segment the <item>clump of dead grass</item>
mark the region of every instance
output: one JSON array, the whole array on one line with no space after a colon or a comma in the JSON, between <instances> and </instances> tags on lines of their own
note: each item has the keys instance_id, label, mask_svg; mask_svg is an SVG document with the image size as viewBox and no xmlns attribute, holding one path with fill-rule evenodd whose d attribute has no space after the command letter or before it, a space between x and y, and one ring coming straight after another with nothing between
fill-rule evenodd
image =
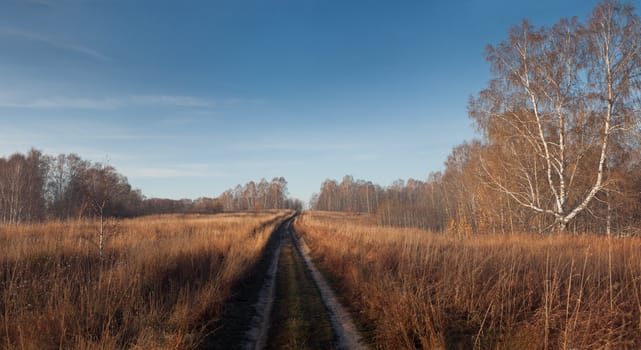
<instances>
[{"instance_id":1,"label":"clump of dead grass","mask_svg":"<svg viewBox=\"0 0 641 350\"><path fill-rule=\"evenodd\" d=\"M634 238L619 239L586 235L577 236L561 235L548 236L524 234L502 235L485 235L463 238L413 229L396 229L369 224L358 218L350 224L343 215L334 221L329 213L306 213L296 221L296 229L306 240L323 269L329 274L358 317L370 331L377 346L386 349L413 348L436 349L443 348L508 349L586 349L591 348L630 349L641 347L641 240Z\"/></svg>"},{"instance_id":2,"label":"clump of dead grass","mask_svg":"<svg viewBox=\"0 0 641 350\"><path fill-rule=\"evenodd\" d=\"M100 261L96 244L96 223L91 221L54 222L14 226L0 226L0 329L0 346L9 349L77 348L81 349L130 348L195 348L210 329L209 325L220 317L221 307L228 298L233 284L240 280L257 261L271 233L280 219L289 214L285 212L223 214L209 216L187 215L168 215L147 217L110 223L104 261Z\"/></svg>"}]
</instances>

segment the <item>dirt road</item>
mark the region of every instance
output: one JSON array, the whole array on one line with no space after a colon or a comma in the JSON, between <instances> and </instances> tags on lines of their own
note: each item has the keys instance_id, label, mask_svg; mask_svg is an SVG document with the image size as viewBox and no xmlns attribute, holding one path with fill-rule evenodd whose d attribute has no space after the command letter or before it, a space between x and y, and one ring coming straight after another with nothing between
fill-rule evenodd
<instances>
[{"instance_id":1,"label":"dirt road","mask_svg":"<svg viewBox=\"0 0 641 350\"><path fill-rule=\"evenodd\" d=\"M244 287L239 289L238 296L230 304L221 326L204 348L264 349L364 349L361 338L349 315L341 305L323 277L314 266L304 242L299 241L292 224L295 218L284 221L274 234L263 259L256 269L256 275L250 277Z\"/></svg>"},{"instance_id":2,"label":"dirt road","mask_svg":"<svg viewBox=\"0 0 641 350\"><path fill-rule=\"evenodd\" d=\"M294 243L291 225L287 224L281 232L281 249L276 280L276 289L274 306L269 325L267 349L335 349L334 342L334 336L331 322L322 298L306 265Z\"/></svg>"}]
</instances>

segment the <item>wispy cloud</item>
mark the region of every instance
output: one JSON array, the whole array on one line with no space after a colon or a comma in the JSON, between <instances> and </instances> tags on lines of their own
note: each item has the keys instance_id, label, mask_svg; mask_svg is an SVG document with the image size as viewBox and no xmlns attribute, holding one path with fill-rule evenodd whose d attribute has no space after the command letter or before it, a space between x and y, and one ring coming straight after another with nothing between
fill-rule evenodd
<instances>
[{"instance_id":1,"label":"wispy cloud","mask_svg":"<svg viewBox=\"0 0 641 350\"><path fill-rule=\"evenodd\" d=\"M291 166L301 166L307 164L303 161L299 160L272 160L270 161L236 161L228 163L228 167L236 169L245 169L249 168L262 169L268 169L281 168Z\"/></svg>"},{"instance_id":2,"label":"wispy cloud","mask_svg":"<svg viewBox=\"0 0 641 350\"><path fill-rule=\"evenodd\" d=\"M8 28L0 28L0 36L10 38L21 40L25 40L41 44L50 47L86 56L99 61L108 62L113 59L95 49L82 45L68 42L39 34Z\"/></svg>"},{"instance_id":3,"label":"wispy cloud","mask_svg":"<svg viewBox=\"0 0 641 350\"><path fill-rule=\"evenodd\" d=\"M111 125L107 122L90 118L86 118L50 121L42 119L14 121L9 117L0 117L0 151L6 153L35 147L51 154L66 153L77 153L84 157L96 161L103 161L105 157L121 160L131 160L134 153L124 153L117 148L98 148L97 144L105 145L110 144L114 145L123 144L139 144L143 142L153 142L158 140L173 141L179 137L169 134L150 132L143 133L121 126Z\"/></svg>"},{"instance_id":4,"label":"wispy cloud","mask_svg":"<svg viewBox=\"0 0 641 350\"><path fill-rule=\"evenodd\" d=\"M24 151L35 146L40 146L34 142L36 141L43 142L42 134L36 131L13 127L9 124L0 123L0 156L15 153L13 152Z\"/></svg>"},{"instance_id":5,"label":"wispy cloud","mask_svg":"<svg viewBox=\"0 0 641 350\"><path fill-rule=\"evenodd\" d=\"M128 98L130 103L146 105L163 105L187 107L212 107L216 104L215 101L196 97L188 96L164 95L141 95L139 96L132 96Z\"/></svg>"},{"instance_id":6,"label":"wispy cloud","mask_svg":"<svg viewBox=\"0 0 641 350\"><path fill-rule=\"evenodd\" d=\"M52 109L114 109L132 106L168 106L179 107L208 108L216 106L216 101L192 96L168 95L138 95L119 97L95 98L87 98L56 96L52 97L36 98L20 98L4 95L0 95L0 108Z\"/></svg>"},{"instance_id":7,"label":"wispy cloud","mask_svg":"<svg viewBox=\"0 0 641 350\"><path fill-rule=\"evenodd\" d=\"M231 146L232 149L238 151L295 151L293 150L302 151L343 151L352 150L358 147L357 145L353 144L331 143L322 143L324 142L317 143L306 141L299 142L290 142L272 143L268 142L262 143L250 142L242 143L238 143Z\"/></svg>"},{"instance_id":8,"label":"wispy cloud","mask_svg":"<svg viewBox=\"0 0 641 350\"><path fill-rule=\"evenodd\" d=\"M122 106L122 102L117 99L106 98L102 99L88 98L75 98L61 97L37 98L32 100L26 99L17 99L4 97L0 96L0 107L9 108L51 109L113 109Z\"/></svg>"},{"instance_id":9,"label":"wispy cloud","mask_svg":"<svg viewBox=\"0 0 641 350\"><path fill-rule=\"evenodd\" d=\"M379 159L381 157L377 154L371 153L359 153L361 154L356 154L352 156L353 160L358 161L375 161Z\"/></svg>"},{"instance_id":10,"label":"wispy cloud","mask_svg":"<svg viewBox=\"0 0 641 350\"><path fill-rule=\"evenodd\" d=\"M125 167L120 169L128 178L149 179L180 178L209 177L222 177L227 175L220 171L208 169L174 166L143 166L141 167Z\"/></svg>"}]
</instances>

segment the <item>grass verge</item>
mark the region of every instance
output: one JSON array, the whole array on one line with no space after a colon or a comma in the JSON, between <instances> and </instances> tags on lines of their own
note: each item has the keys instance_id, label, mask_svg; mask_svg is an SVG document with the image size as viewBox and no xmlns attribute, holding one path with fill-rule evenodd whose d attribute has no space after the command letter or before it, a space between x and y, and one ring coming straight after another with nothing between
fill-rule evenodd
<instances>
[{"instance_id":1,"label":"grass verge","mask_svg":"<svg viewBox=\"0 0 641 350\"><path fill-rule=\"evenodd\" d=\"M484 235L462 238L413 229L396 229L369 224L355 215L351 222L346 215L335 216L330 213L305 213L296 222L296 231L303 236L322 269L334 277L339 291L356 312L355 316L370 329L375 347L382 349L416 348L431 349L585 349L592 348L635 349L641 346L641 241L636 238L621 239L583 235L578 236L517 234L509 235Z\"/></svg>"},{"instance_id":2,"label":"grass verge","mask_svg":"<svg viewBox=\"0 0 641 350\"><path fill-rule=\"evenodd\" d=\"M50 222L41 224L0 226L0 344L4 348L40 349L47 348L101 349L114 348L155 349L185 349L198 347L222 316L223 305L231 296L232 287L245 277L260 258L266 243L277 224L276 218L292 214L283 212L225 214L209 216L187 215L156 216L113 222L108 227L104 261L100 261L96 241L96 223L91 221Z\"/></svg>"}]
</instances>

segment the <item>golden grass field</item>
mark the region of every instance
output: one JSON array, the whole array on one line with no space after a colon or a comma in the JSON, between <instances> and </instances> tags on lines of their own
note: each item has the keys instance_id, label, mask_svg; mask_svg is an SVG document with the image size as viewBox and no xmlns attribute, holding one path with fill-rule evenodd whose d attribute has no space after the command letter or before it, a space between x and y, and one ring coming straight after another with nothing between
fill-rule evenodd
<instances>
[{"instance_id":1,"label":"golden grass field","mask_svg":"<svg viewBox=\"0 0 641 350\"><path fill-rule=\"evenodd\" d=\"M310 246L313 255L360 322L376 348L387 349L637 349L641 347L641 240L637 238L610 238L591 235L536 235L530 234L454 236L414 229L400 229L377 226L373 218L363 215L351 215L321 212L307 212L297 219L295 229Z\"/></svg>"},{"instance_id":2,"label":"golden grass field","mask_svg":"<svg viewBox=\"0 0 641 350\"><path fill-rule=\"evenodd\" d=\"M211 324L219 320L223 304L230 296L231 288L254 266L277 222L289 212L268 212L207 215L165 215L110 222L106 229L105 261L100 262L97 245L97 222L88 221L52 222L38 224L0 226L0 339L0 347L8 349L38 349L61 348L94 349L130 348L147 349L195 348L211 329Z\"/></svg>"}]
</instances>

